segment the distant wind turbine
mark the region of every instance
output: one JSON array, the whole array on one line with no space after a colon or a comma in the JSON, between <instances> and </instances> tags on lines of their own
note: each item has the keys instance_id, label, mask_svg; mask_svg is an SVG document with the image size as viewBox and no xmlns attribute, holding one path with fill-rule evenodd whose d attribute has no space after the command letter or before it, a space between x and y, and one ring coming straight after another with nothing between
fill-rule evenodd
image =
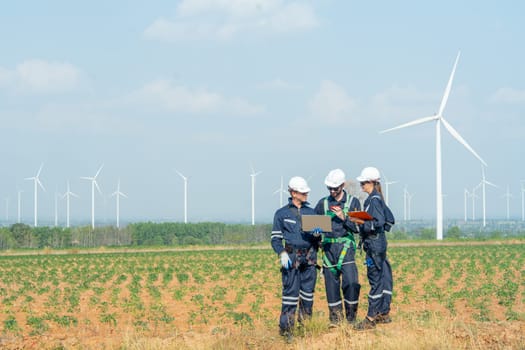
<instances>
[{"instance_id":1,"label":"distant wind turbine","mask_svg":"<svg viewBox=\"0 0 525 350\"><path fill-rule=\"evenodd\" d=\"M182 178L184 185L184 223L187 223L187 192L188 178L178 171L176 169L177 174Z\"/></svg>"},{"instance_id":2,"label":"distant wind turbine","mask_svg":"<svg viewBox=\"0 0 525 350\"><path fill-rule=\"evenodd\" d=\"M281 175L280 187L273 192L273 194L279 194L279 199L280 207L283 207L283 194L286 193L288 193L284 190L283 185L283 178Z\"/></svg>"},{"instance_id":3,"label":"distant wind turbine","mask_svg":"<svg viewBox=\"0 0 525 350\"><path fill-rule=\"evenodd\" d=\"M57 193L55 189L54 204L54 227L57 227L58 225L58 198L59 196L58 191Z\"/></svg>"},{"instance_id":4,"label":"distant wind turbine","mask_svg":"<svg viewBox=\"0 0 525 350\"><path fill-rule=\"evenodd\" d=\"M67 182L67 190L65 194L64 194L62 198L66 198L66 227L70 228L70 198L71 196L79 198L78 197L78 195L72 192L71 193L69 179Z\"/></svg>"},{"instance_id":5,"label":"distant wind turbine","mask_svg":"<svg viewBox=\"0 0 525 350\"><path fill-rule=\"evenodd\" d=\"M469 195L469 193L468 189L465 188L464 191L464 221L467 222L467 203Z\"/></svg>"},{"instance_id":6,"label":"distant wind turbine","mask_svg":"<svg viewBox=\"0 0 525 350\"><path fill-rule=\"evenodd\" d=\"M37 220L38 214L38 196L37 198L38 190L38 186L40 186L45 192L45 189L41 182L39 178L39 176L43 167L42 163L35 177L26 178L26 180L33 180L34 184L34 227L38 227L38 218Z\"/></svg>"},{"instance_id":7,"label":"distant wind turbine","mask_svg":"<svg viewBox=\"0 0 525 350\"><path fill-rule=\"evenodd\" d=\"M478 186L481 186L482 190L482 200L483 214L483 227L487 226L486 225L486 189L485 185L489 185L494 187L497 188L497 186L491 183L485 179L485 175L484 166L482 166L482 180Z\"/></svg>"},{"instance_id":8,"label":"distant wind turbine","mask_svg":"<svg viewBox=\"0 0 525 350\"><path fill-rule=\"evenodd\" d=\"M103 165L102 164L96 173L95 176L91 177L81 177L81 179L83 179L91 181L91 192L92 202L91 215L92 229L96 228L95 227L95 209L94 202L95 186L100 194L102 194L102 193L96 181L96 179L103 167Z\"/></svg>"},{"instance_id":9,"label":"distant wind turbine","mask_svg":"<svg viewBox=\"0 0 525 350\"><path fill-rule=\"evenodd\" d=\"M511 192L510 194L509 186L507 184L507 189L505 194L502 196L506 198L506 219L509 220L510 218L510 199L512 196Z\"/></svg>"},{"instance_id":10,"label":"distant wind turbine","mask_svg":"<svg viewBox=\"0 0 525 350\"><path fill-rule=\"evenodd\" d=\"M523 181L520 181L521 189L521 197L522 217L522 221L525 221L525 180L521 180Z\"/></svg>"},{"instance_id":11,"label":"distant wind turbine","mask_svg":"<svg viewBox=\"0 0 525 350\"><path fill-rule=\"evenodd\" d=\"M442 170L441 147L441 124L443 124L450 134L479 160L482 164L486 166L485 162L470 146L454 128L444 119L443 114L450 92L456 68L460 55L460 53L458 53L447 85L437 114L428 117L424 117L392 128L381 131L380 133L384 133L411 126L433 121L436 121L436 237L439 241L443 239L443 209L442 186Z\"/></svg>"},{"instance_id":12,"label":"distant wind turbine","mask_svg":"<svg viewBox=\"0 0 525 350\"><path fill-rule=\"evenodd\" d=\"M255 177L261 173L262 172L258 172L256 173L253 167L254 166L251 167L252 173L250 174L251 178L251 209L252 207L251 219L252 225L255 225Z\"/></svg>"},{"instance_id":13,"label":"distant wind turbine","mask_svg":"<svg viewBox=\"0 0 525 350\"><path fill-rule=\"evenodd\" d=\"M480 197L476 195L476 191L481 185L482 184L478 184L478 185L474 187L471 193L472 203L472 219L474 222L475 218L475 199Z\"/></svg>"},{"instance_id":14,"label":"distant wind turbine","mask_svg":"<svg viewBox=\"0 0 525 350\"><path fill-rule=\"evenodd\" d=\"M385 202L388 206L389 204L389 185L391 185L397 183L397 181L387 181L389 180L385 177L387 176L383 176L385 179Z\"/></svg>"},{"instance_id":15,"label":"distant wind turbine","mask_svg":"<svg viewBox=\"0 0 525 350\"><path fill-rule=\"evenodd\" d=\"M21 221L21 193L24 191L18 190L17 197L17 223L20 223Z\"/></svg>"},{"instance_id":16,"label":"distant wind turbine","mask_svg":"<svg viewBox=\"0 0 525 350\"><path fill-rule=\"evenodd\" d=\"M117 228L120 228L120 224L119 220L120 216L120 196L127 198L127 195L120 191L120 179L118 180L117 189L111 196L116 196L116 224Z\"/></svg>"}]
</instances>

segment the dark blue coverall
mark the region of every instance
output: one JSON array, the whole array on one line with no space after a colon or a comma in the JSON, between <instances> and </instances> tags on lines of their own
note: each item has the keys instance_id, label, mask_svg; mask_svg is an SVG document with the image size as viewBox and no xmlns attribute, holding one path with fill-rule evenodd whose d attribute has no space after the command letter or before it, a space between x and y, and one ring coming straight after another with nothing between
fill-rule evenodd
<instances>
[{"instance_id":1,"label":"dark blue coverall","mask_svg":"<svg viewBox=\"0 0 525 350\"><path fill-rule=\"evenodd\" d=\"M350 221L348 217L342 220L328 209L332 206L337 206L344 208L348 197L347 193L343 189L343 196L340 202L331 196L327 196L327 208L325 208L325 198L320 199L315 208L315 212L320 215L328 215L332 216L332 232L328 232L324 233L323 247L323 272L328 305L329 309L329 318L331 323L337 323L343 320L343 309L341 297L341 289L343 295L345 314L346 319L350 322L354 321L357 313L360 290L361 287L358 281L358 272L355 260L355 241L352 234L359 231L356 224ZM352 211L362 209L359 201L356 197L351 197L348 209ZM342 253L345 254L341 266L341 270L337 269L338 262ZM343 252L346 244L346 253Z\"/></svg>"},{"instance_id":2,"label":"dark blue coverall","mask_svg":"<svg viewBox=\"0 0 525 350\"><path fill-rule=\"evenodd\" d=\"M363 248L366 253L367 276L371 287L368 297L369 304L368 309L367 316L373 319L379 315L384 315L389 313L392 296L393 285L392 270L386 254L387 248L387 242L384 230L385 218L384 210L383 206L385 205L378 191L374 189L369 195L364 204L364 210L368 212L374 219L366 222L360 226L360 234L363 240Z\"/></svg>"},{"instance_id":3,"label":"dark blue coverall","mask_svg":"<svg viewBox=\"0 0 525 350\"><path fill-rule=\"evenodd\" d=\"M302 231L301 215L315 215L314 211L306 202L298 209L289 197L289 203L276 211L274 218L271 239L271 246L278 255L285 249L288 254L292 263L292 267L288 269L281 268L282 278L282 306L279 324L281 334L290 331L294 325L297 306L299 306L299 322L311 316L314 298L314 294L317 276L316 268L317 258L317 251L319 244L319 238L314 237L311 233Z\"/></svg>"}]
</instances>

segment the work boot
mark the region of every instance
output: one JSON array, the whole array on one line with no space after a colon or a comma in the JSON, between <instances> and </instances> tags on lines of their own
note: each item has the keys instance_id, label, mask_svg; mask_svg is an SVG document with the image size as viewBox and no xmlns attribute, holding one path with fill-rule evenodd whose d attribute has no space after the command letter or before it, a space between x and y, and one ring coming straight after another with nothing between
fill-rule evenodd
<instances>
[{"instance_id":1,"label":"work boot","mask_svg":"<svg viewBox=\"0 0 525 350\"><path fill-rule=\"evenodd\" d=\"M288 330L280 329L279 333L287 343L291 343L293 340L293 335L291 331L292 330Z\"/></svg>"},{"instance_id":2,"label":"work boot","mask_svg":"<svg viewBox=\"0 0 525 350\"><path fill-rule=\"evenodd\" d=\"M330 307L329 310L329 319L330 323L329 328L334 328L338 326L344 318L343 317L342 307L341 306L338 306L334 307Z\"/></svg>"},{"instance_id":3,"label":"work boot","mask_svg":"<svg viewBox=\"0 0 525 350\"><path fill-rule=\"evenodd\" d=\"M359 322L354 325L354 329L359 331L373 329L376 327L376 322L373 320L371 320L367 317L366 317L361 321Z\"/></svg>"},{"instance_id":4,"label":"work boot","mask_svg":"<svg viewBox=\"0 0 525 350\"><path fill-rule=\"evenodd\" d=\"M346 318L347 322L353 324L354 322L355 324L357 312L358 306L357 304L355 305L347 306L345 312L346 310Z\"/></svg>"},{"instance_id":5,"label":"work boot","mask_svg":"<svg viewBox=\"0 0 525 350\"><path fill-rule=\"evenodd\" d=\"M379 314L375 319L376 324L385 324L393 322L388 313L384 314Z\"/></svg>"}]
</instances>

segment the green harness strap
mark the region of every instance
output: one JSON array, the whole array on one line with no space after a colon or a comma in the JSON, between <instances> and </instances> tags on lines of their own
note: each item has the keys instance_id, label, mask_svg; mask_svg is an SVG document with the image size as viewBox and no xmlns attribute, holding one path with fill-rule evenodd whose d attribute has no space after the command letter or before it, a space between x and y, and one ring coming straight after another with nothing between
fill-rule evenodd
<instances>
[{"instance_id":1,"label":"green harness strap","mask_svg":"<svg viewBox=\"0 0 525 350\"><path fill-rule=\"evenodd\" d=\"M350 246L353 245L355 251L356 249L356 244L355 239L353 233L349 232L348 231L348 235L343 237L333 238L323 237L322 244L335 243L340 243L344 244L340 255L337 264L333 265L329 260L324 253L322 258L324 263L330 270L335 275L341 270L344 259ZM325 214L334 217L335 215L328 207L328 197L324 197L324 206ZM349 210L352 197L350 194L347 194L347 198L343 209L346 214Z\"/></svg>"}]
</instances>

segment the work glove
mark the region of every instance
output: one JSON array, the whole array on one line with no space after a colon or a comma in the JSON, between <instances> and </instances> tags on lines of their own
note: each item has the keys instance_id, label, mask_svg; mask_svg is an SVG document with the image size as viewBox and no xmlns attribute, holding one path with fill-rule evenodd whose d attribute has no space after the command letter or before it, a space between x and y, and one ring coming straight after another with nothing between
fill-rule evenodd
<instances>
[{"instance_id":1,"label":"work glove","mask_svg":"<svg viewBox=\"0 0 525 350\"><path fill-rule=\"evenodd\" d=\"M292 262L289 257L288 253L285 251L283 251L280 255L281 264L284 269L288 269L292 267Z\"/></svg>"},{"instance_id":2,"label":"work glove","mask_svg":"<svg viewBox=\"0 0 525 350\"><path fill-rule=\"evenodd\" d=\"M321 236L322 232L322 229L320 227L316 227L311 231L313 236L317 238Z\"/></svg>"}]
</instances>

